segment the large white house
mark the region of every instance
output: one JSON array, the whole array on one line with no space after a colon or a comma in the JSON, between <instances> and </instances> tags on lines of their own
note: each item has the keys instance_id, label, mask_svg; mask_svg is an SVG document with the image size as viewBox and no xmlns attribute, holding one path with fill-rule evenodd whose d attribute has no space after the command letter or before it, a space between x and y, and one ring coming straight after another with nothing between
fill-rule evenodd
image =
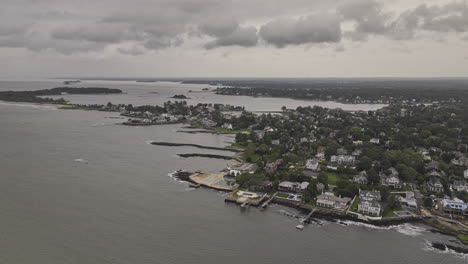
<instances>
[{"instance_id":1,"label":"large white house","mask_svg":"<svg viewBox=\"0 0 468 264\"><path fill-rule=\"evenodd\" d=\"M327 192L323 194L318 196L316 202L317 206L335 209L340 210L344 210L346 209L348 204L351 200L351 198L345 197L337 197L332 193Z\"/></svg>"},{"instance_id":2,"label":"large white house","mask_svg":"<svg viewBox=\"0 0 468 264\"><path fill-rule=\"evenodd\" d=\"M358 205L358 212L361 213L377 216L379 216L382 209L380 204L378 201L374 200L361 200Z\"/></svg>"},{"instance_id":3,"label":"large white house","mask_svg":"<svg viewBox=\"0 0 468 264\"><path fill-rule=\"evenodd\" d=\"M308 182L304 182L300 183L299 182L295 182L283 181L285 182L281 182L278 186L278 190L280 191L298 193L302 193L305 191L309 184Z\"/></svg>"}]
</instances>

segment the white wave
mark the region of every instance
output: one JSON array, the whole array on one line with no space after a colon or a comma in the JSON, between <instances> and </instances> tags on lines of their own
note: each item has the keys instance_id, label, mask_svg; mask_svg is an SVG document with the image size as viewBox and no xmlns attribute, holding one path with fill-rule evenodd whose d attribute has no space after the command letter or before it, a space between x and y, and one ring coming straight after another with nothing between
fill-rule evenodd
<instances>
[{"instance_id":1,"label":"white wave","mask_svg":"<svg viewBox=\"0 0 468 264\"><path fill-rule=\"evenodd\" d=\"M460 253L450 249L446 249L445 251L438 249L437 249L433 247L431 242L426 240L424 242L423 250L429 252L433 252L441 254L447 254L458 257L462 259L468 259L468 254Z\"/></svg>"},{"instance_id":2,"label":"white wave","mask_svg":"<svg viewBox=\"0 0 468 264\"><path fill-rule=\"evenodd\" d=\"M89 162L85 159L81 158L78 158L74 160L74 161L82 163L87 163Z\"/></svg>"},{"instance_id":3,"label":"white wave","mask_svg":"<svg viewBox=\"0 0 468 264\"><path fill-rule=\"evenodd\" d=\"M394 230L402 234L415 237L420 235L428 230L423 227L419 226L417 226L407 223L406 223L404 224L403 224L395 226L391 226L391 230Z\"/></svg>"},{"instance_id":4,"label":"white wave","mask_svg":"<svg viewBox=\"0 0 468 264\"><path fill-rule=\"evenodd\" d=\"M378 226L370 224L360 222L356 222L348 220L344 221L340 221L346 225L351 225L363 227L371 229L382 230L390 230L395 231L402 234L413 237L421 235L422 233L428 231L424 227L418 226L413 225L409 223L399 224L401 225L383 226Z\"/></svg>"},{"instance_id":5,"label":"white wave","mask_svg":"<svg viewBox=\"0 0 468 264\"><path fill-rule=\"evenodd\" d=\"M153 141L155 140L146 140L145 143L151 145L151 143L155 142Z\"/></svg>"}]
</instances>

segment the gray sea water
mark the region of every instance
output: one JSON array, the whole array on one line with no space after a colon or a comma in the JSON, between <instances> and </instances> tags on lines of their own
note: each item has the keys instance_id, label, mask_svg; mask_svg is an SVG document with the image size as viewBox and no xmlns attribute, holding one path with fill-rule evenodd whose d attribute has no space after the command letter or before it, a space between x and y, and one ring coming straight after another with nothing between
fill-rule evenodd
<instances>
[{"instance_id":1,"label":"gray sea water","mask_svg":"<svg viewBox=\"0 0 468 264\"><path fill-rule=\"evenodd\" d=\"M408 224L386 228L378 228L349 222L345 225L323 221L307 226L303 231L295 230L298 220L279 214L279 210L293 210L279 206L273 206L264 211L254 209L242 210L236 206L224 203L223 193L201 188L193 190L169 177L169 173L177 169L200 170L215 172L226 166L227 161L198 158L177 158L176 153L202 152L211 153L214 151L182 147L175 148L149 145L150 140L194 143L216 146L229 144L234 138L224 135L176 133L180 125L141 127L127 127L118 124L117 114L92 111L58 110L53 107L22 104L0 103L0 263L220 263L422 263L426 264L445 263L449 264L467 263L467 258L456 254L438 252L427 246L427 241L446 241L452 238L432 233L425 226ZM72 96L73 100L85 102L106 102L118 98L135 100L135 104L154 101L133 92L130 87L127 95L103 96ZM0 90L51 88L49 83L0 83ZM164 102L166 94L175 94L169 86L164 85L159 94L148 95ZM259 98L252 98L251 107L268 110L277 103L265 106ZM226 100L232 104L248 102L229 96ZM285 104L294 100L279 101L279 107ZM178 83L174 89L188 89ZM139 89L146 90L148 86L138 84Z\"/></svg>"}]
</instances>

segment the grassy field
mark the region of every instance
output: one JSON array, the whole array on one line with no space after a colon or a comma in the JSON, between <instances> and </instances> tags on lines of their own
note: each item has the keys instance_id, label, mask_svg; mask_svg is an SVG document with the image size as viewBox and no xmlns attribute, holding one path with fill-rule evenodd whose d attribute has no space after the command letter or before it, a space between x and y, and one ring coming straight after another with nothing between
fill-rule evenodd
<instances>
[{"instance_id":1,"label":"grassy field","mask_svg":"<svg viewBox=\"0 0 468 264\"><path fill-rule=\"evenodd\" d=\"M327 176L328 180L327 183L331 185L336 185L337 182L339 178L339 175L337 173L331 172L325 172L323 173Z\"/></svg>"}]
</instances>

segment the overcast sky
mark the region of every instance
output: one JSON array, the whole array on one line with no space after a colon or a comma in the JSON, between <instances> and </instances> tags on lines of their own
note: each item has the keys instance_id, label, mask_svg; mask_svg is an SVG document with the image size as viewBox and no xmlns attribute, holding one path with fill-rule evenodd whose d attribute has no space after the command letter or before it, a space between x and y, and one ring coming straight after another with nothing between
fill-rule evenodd
<instances>
[{"instance_id":1,"label":"overcast sky","mask_svg":"<svg viewBox=\"0 0 468 264\"><path fill-rule=\"evenodd\" d=\"M468 77L468 2L445 0L396 0L388 1L362 0L0 0L0 78L79 76L154 77L380 77L394 76L415 77Z\"/></svg>"}]
</instances>

